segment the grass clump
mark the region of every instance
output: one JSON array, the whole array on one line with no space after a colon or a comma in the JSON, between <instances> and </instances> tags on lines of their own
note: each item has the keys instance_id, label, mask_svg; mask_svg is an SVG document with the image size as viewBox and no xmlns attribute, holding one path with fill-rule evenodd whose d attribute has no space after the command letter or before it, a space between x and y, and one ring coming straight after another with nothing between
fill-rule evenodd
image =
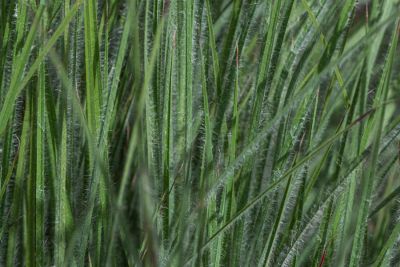
<instances>
[{"instance_id":1,"label":"grass clump","mask_svg":"<svg viewBox=\"0 0 400 267\"><path fill-rule=\"evenodd\" d=\"M399 181L400 97L399 22L400 4L398 0L357 1L353 0L220 0L130 0L69 0L63 1L11 0L0 3L0 266L398 266L400 261Z\"/></svg>"}]
</instances>

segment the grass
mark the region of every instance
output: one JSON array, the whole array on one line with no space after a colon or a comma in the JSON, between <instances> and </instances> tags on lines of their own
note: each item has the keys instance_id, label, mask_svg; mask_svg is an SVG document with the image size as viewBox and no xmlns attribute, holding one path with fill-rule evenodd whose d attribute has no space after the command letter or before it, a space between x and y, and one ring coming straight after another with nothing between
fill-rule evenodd
<instances>
[{"instance_id":1,"label":"grass","mask_svg":"<svg viewBox=\"0 0 400 267\"><path fill-rule=\"evenodd\" d=\"M396 266L400 265L400 204L400 153L400 46L400 0L247 0L192 0L73 1L1 0L0 8L0 266Z\"/></svg>"}]
</instances>

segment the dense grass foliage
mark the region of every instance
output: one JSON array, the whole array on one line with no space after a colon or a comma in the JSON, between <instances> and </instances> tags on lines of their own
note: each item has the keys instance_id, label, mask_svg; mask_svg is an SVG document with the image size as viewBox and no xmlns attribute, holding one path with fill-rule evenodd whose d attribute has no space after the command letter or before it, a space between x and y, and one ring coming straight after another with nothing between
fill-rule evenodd
<instances>
[{"instance_id":1,"label":"dense grass foliage","mask_svg":"<svg viewBox=\"0 0 400 267\"><path fill-rule=\"evenodd\" d=\"M0 0L0 266L330 266L400 266L400 95L399 0L64 0Z\"/></svg>"}]
</instances>

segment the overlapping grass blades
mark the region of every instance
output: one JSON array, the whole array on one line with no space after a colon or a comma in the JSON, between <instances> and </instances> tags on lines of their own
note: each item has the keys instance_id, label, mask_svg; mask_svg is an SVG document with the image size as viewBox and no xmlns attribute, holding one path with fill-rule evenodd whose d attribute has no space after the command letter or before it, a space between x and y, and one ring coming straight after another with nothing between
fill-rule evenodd
<instances>
[{"instance_id":1,"label":"overlapping grass blades","mask_svg":"<svg viewBox=\"0 0 400 267\"><path fill-rule=\"evenodd\" d=\"M396 266L400 263L399 190L400 91L399 28L400 1L396 0L277 0L273 1L261 0L133 0L70 0L64 1L2 0L0 8L0 266Z\"/></svg>"}]
</instances>

